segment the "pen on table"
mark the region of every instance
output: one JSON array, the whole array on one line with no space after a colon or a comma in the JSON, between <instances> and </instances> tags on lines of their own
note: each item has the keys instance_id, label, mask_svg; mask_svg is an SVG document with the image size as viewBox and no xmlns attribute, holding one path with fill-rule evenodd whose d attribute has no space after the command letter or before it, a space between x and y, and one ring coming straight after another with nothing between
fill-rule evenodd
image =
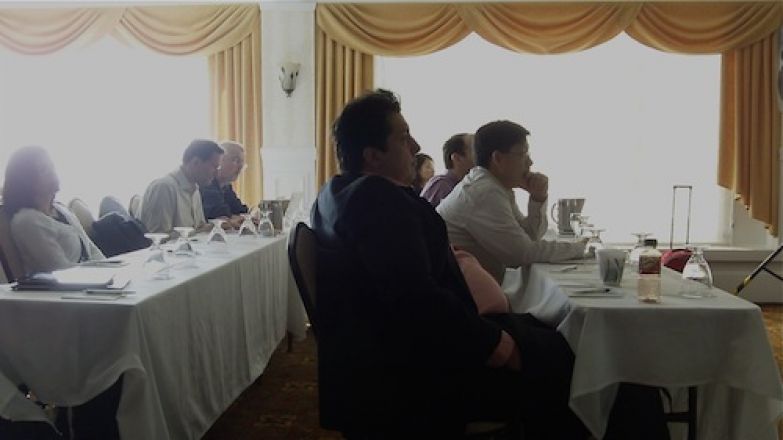
<instances>
[{"instance_id":1,"label":"pen on table","mask_svg":"<svg viewBox=\"0 0 783 440\"><path fill-rule=\"evenodd\" d=\"M132 294L136 292L132 290L105 289L88 289L84 290L84 294L92 294L115 295L119 295Z\"/></svg>"},{"instance_id":2,"label":"pen on table","mask_svg":"<svg viewBox=\"0 0 783 440\"><path fill-rule=\"evenodd\" d=\"M580 294L599 293L608 293L612 290L609 288L599 288L597 289L578 290L573 292L575 294Z\"/></svg>"}]
</instances>

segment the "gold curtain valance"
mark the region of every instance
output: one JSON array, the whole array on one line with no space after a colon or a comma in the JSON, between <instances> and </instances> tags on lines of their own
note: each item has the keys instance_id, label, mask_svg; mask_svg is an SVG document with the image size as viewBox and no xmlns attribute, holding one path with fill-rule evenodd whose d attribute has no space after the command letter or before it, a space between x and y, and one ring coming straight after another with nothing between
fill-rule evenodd
<instances>
[{"instance_id":1,"label":"gold curtain valance","mask_svg":"<svg viewBox=\"0 0 783 440\"><path fill-rule=\"evenodd\" d=\"M640 8L641 4L603 3L495 3L491 4L459 4L455 5L468 27L490 43L518 52L541 54L548 54L572 52L584 50L608 41L623 31L633 20Z\"/></svg>"},{"instance_id":2,"label":"gold curtain valance","mask_svg":"<svg viewBox=\"0 0 783 440\"><path fill-rule=\"evenodd\" d=\"M645 3L635 20L631 22L626 31L630 36L643 44L661 50L680 53L701 54L709 54L720 53L747 46L769 36L783 23L783 2L751 3Z\"/></svg>"},{"instance_id":3,"label":"gold curtain valance","mask_svg":"<svg viewBox=\"0 0 783 440\"><path fill-rule=\"evenodd\" d=\"M74 44L85 44L101 38L112 31L116 26L123 12L123 8L85 8L81 9L0 9L0 44L16 52L34 55L39 55L52 53Z\"/></svg>"},{"instance_id":4,"label":"gold curtain valance","mask_svg":"<svg viewBox=\"0 0 783 440\"><path fill-rule=\"evenodd\" d=\"M331 39L343 45L367 54L390 56L405 56L423 55L444 49L458 42L468 35L470 31L453 6L448 4L333 4L325 5L319 4L316 9L316 25Z\"/></svg>"},{"instance_id":5,"label":"gold curtain valance","mask_svg":"<svg viewBox=\"0 0 783 440\"><path fill-rule=\"evenodd\" d=\"M200 53L211 54L225 50L239 43L252 32L259 28L259 15L257 6L247 5L229 5L225 6L159 6L126 8L115 31L115 36L125 41L138 42L156 51L172 55L184 55Z\"/></svg>"}]
</instances>

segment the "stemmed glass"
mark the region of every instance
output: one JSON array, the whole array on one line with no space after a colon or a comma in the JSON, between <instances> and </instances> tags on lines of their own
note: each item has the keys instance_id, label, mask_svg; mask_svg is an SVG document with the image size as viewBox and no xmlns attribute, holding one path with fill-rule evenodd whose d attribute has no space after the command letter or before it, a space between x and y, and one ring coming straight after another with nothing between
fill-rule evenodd
<instances>
[{"instance_id":1,"label":"stemmed glass","mask_svg":"<svg viewBox=\"0 0 783 440\"><path fill-rule=\"evenodd\" d=\"M577 228L580 232L575 236L578 237L582 237L586 236L587 228L593 227L593 224L589 223L588 220L591 217L580 214L579 221Z\"/></svg>"},{"instance_id":2,"label":"stemmed glass","mask_svg":"<svg viewBox=\"0 0 783 440\"><path fill-rule=\"evenodd\" d=\"M628 255L628 260L629 264L636 266L639 261L639 257L644 250L644 240L652 233L644 232L636 232L631 234L637 237L637 242L631 251Z\"/></svg>"},{"instance_id":3,"label":"stemmed glass","mask_svg":"<svg viewBox=\"0 0 783 440\"><path fill-rule=\"evenodd\" d=\"M166 260L164 251L161 249L160 244L162 240L168 237L168 234L162 233L145 233L144 236L153 242L148 255L143 265L144 270L151 275L152 279L165 280L172 278L169 272L169 265Z\"/></svg>"},{"instance_id":4,"label":"stemmed glass","mask_svg":"<svg viewBox=\"0 0 783 440\"><path fill-rule=\"evenodd\" d=\"M251 214L241 214L243 221L239 228L238 235L242 236L243 235L249 235L256 236L258 233L255 225L252 219Z\"/></svg>"},{"instance_id":5,"label":"stemmed glass","mask_svg":"<svg viewBox=\"0 0 783 440\"><path fill-rule=\"evenodd\" d=\"M573 232L574 236L578 237L579 235L579 225L580 227L582 221L582 217L581 213L571 213L570 216L569 221L572 232Z\"/></svg>"},{"instance_id":6,"label":"stemmed glass","mask_svg":"<svg viewBox=\"0 0 783 440\"><path fill-rule=\"evenodd\" d=\"M174 231L178 233L178 239L174 247L174 251L175 255L180 256L187 256L191 257L195 256L195 252L193 248L188 239L190 233L195 229L191 227L173 227Z\"/></svg>"},{"instance_id":7,"label":"stemmed glass","mask_svg":"<svg viewBox=\"0 0 783 440\"><path fill-rule=\"evenodd\" d=\"M214 225L210 232L207 239L207 245L214 247L214 245L221 245L225 246L227 242L226 234L222 226L225 220L224 219L216 218L209 221Z\"/></svg>"},{"instance_id":8,"label":"stemmed glass","mask_svg":"<svg viewBox=\"0 0 783 440\"><path fill-rule=\"evenodd\" d=\"M685 289L681 292L682 296L690 298L704 298L713 296L712 289L713 283L713 279L710 267L704 257L703 252L704 248L700 246L688 246L693 253L683 268L682 277L686 284Z\"/></svg>"},{"instance_id":9,"label":"stemmed glass","mask_svg":"<svg viewBox=\"0 0 783 440\"><path fill-rule=\"evenodd\" d=\"M600 237L600 233L606 230L600 228L590 227L584 226L581 231L590 233L590 237L589 237L585 246L585 255L590 256L595 255L596 251L605 247Z\"/></svg>"},{"instance_id":10,"label":"stemmed glass","mask_svg":"<svg viewBox=\"0 0 783 440\"><path fill-rule=\"evenodd\" d=\"M273 237L275 232L274 230L274 226L270 218L271 211L267 209L261 209L261 218L259 222L258 229L261 236L266 237Z\"/></svg>"}]
</instances>

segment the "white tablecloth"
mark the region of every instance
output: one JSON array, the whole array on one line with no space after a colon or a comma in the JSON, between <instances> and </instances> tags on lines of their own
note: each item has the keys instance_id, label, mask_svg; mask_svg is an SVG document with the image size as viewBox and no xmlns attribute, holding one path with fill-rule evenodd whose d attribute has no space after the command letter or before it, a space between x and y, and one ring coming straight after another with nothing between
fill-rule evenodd
<instances>
[{"instance_id":1,"label":"white tablecloth","mask_svg":"<svg viewBox=\"0 0 783 440\"><path fill-rule=\"evenodd\" d=\"M117 418L122 439L198 439L246 387L261 374L274 351L288 330L300 337L304 335L304 315L296 290L290 286L285 236L269 239L229 236L229 245L224 253L213 253L201 245L195 268L174 268L172 280L152 280L138 273L127 288L137 293L115 301L62 300L58 292L0 292L0 416L16 420L41 419L44 415L22 397L13 384L23 383L32 389L40 400L62 406L82 404L108 388L122 375L124 379ZM139 263L147 251L143 250L123 257Z\"/></svg>"},{"instance_id":2,"label":"white tablecloth","mask_svg":"<svg viewBox=\"0 0 783 440\"><path fill-rule=\"evenodd\" d=\"M598 298L569 296L569 292L586 287L566 287L582 284L600 285L595 264L580 265L578 271L560 272L564 265L534 264L530 270L523 298L517 298L514 311L527 312L555 326L567 340L575 354L570 406L598 439L603 435L619 382L628 382L667 387L681 391L684 387L698 385L698 437L705 440L778 439L775 420L783 415L783 385L770 346L759 306L714 288L715 298L689 299L679 296L683 282L675 272L665 269L662 278L663 299L660 304L641 304L636 297L636 273L626 273L621 287L614 290L620 296Z\"/></svg>"}]
</instances>

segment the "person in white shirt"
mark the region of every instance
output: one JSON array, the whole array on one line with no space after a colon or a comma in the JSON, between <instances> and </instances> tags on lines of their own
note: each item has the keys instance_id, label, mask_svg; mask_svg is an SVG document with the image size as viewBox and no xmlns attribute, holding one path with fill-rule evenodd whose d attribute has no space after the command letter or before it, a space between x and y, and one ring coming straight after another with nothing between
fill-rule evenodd
<instances>
[{"instance_id":1,"label":"person in white shirt","mask_svg":"<svg viewBox=\"0 0 783 440\"><path fill-rule=\"evenodd\" d=\"M77 218L67 207L54 201L55 195L60 190L59 181L54 165L45 149L37 146L26 146L13 153L7 164L3 189L3 204L6 214L10 220L10 230L24 267L25 275L40 272L49 272L74 266L82 261L103 259L104 255L88 236Z\"/></svg>"},{"instance_id":2,"label":"person in white shirt","mask_svg":"<svg viewBox=\"0 0 783 440\"><path fill-rule=\"evenodd\" d=\"M476 165L438 206L437 211L446 222L449 238L452 244L473 254L481 264L501 284L507 267L523 266L536 262L554 262L583 257L585 242L570 243L541 240L547 229L546 211L548 195L548 178L544 174L530 171L532 163L527 138L529 131L512 121L495 121L484 125L475 133L474 142ZM521 188L529 193L528 216L522 215L515 201L513 188Z\"/></svg>"},{"instance_id":3,"label":"person in white shirt","mask_svg":"<svg viewBox=\"0 0 783 440\"><path fill-rule=\"evenodd\" d=\"M176 170L152 182L148 187L144 194L141 206L140 219L149 232L164 233L170 233L174 227L194 227L197 231L209 229L210 225L206 222L199 187L208 185L214 178L224 151L216 142L210 140L196 139L190 143L183 155L182 165Z\"/></svg>"}]
</instances>

